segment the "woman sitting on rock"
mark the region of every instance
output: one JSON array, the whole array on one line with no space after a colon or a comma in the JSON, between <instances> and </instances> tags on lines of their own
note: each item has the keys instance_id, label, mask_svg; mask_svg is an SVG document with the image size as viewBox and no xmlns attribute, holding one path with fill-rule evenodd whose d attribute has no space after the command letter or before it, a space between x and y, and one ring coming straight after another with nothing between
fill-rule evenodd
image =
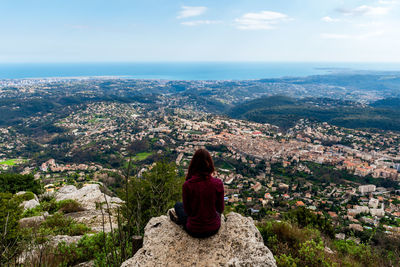
<instances>
[{"instance_id":1,"label":"woman sitting on rock","mask_svg":"<svg viewBox=\"0 0 400 267\"><path fill-rule=\"evenodd\" d=\"M169 215L172 221L183 226L190 236L202 238L211 236L217 233L221 224L221 214L224 209L224 188L221 180L211 176L214 171L214 164L210 154L206 149L198 149L195 153L190 163L185 183L183 184L182 193L183 203L177 202L174 210L170 210Z\"/></svg>"}]
</instances>

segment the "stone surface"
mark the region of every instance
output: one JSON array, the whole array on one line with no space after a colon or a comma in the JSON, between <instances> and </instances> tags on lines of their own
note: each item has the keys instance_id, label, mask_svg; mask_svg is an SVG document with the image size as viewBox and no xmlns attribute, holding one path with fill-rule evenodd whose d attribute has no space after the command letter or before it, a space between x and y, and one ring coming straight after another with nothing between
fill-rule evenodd
<instances>
[{"instance_id":1,"label":"stone surface","mask_svg":"<svg viewBox=\"0 0 400 267\"><path fill-rule=\"evenodd\" d=\"M53 249L57 247L59 243L64 242L67 244L76 243L84 236L74 236L62 235L58 235L52 237L46 242L42 244L31 244L31 246L25 248L25 250L21 253L17 259L17 263L26 266L39 266L40 259L39 261L40 256L43 257L43 253L45 256L49 251L53 251Z\"/></svg>"},{"instance_id":2,"label":"stone surface","mask_svg":"<svg viewBox=\"0 0 400 267\"><path fill-rule=\"evenodd\" d=\"M100 189L100 185L96 184L87 184L78 190L75 186L71 185L64 186L56 192L55 197L57 201L68 199L72 199L78 201L82 206L84 208L88 210L96 210L96 203L104 203L105 201L104 196ZM123 202L122 200L116 197L111 197L106 194L107 201L112 209Z\"/></svg>"},{"instance_id":3,"label":"stone surface","mask_svg":"<svg viewBox=\"0 0 400 267\"><path fill-rule=\"evenodd\" d=\"M22 202L22 204L20 205L22 205L24 210L35 208L35 207L40 205L40 203L35 199L30 199L32 200Z\"/></svg>"},{"instance_id":4,"label":"stone surface","mask_svg":"<svg viewBox=\"0 0 400 267\"><path fill-rule=\"evenodd\" d=\"M100 210L89 210L85 211L77 212L65 214L64 216L72 218L75 222L82 223L91 228L93 231L98 232L102 232L103 230L103 218L102 214ZM109 221L109 218L108 213L104 212L104 231L107 232L111 232L111 225ZM112 215L111 218L112 228L114 229L118 228L118 221L117 216Z\"/></svg>"},{"instance_id":5,"label":"stone surface","mask_svg":"<svg viewBox=\"0 0 400 267\"><path fill-rule=\"evenodd\" d=\"M171 221L167 216L163 216L152 218L146 226L143 246L134 256L123 263L121 267L134 266L223 266L249 266L253 267L262 266L277 266L271 251L263 244L262 237L251 218L244 217L236 213L231 212L226 216L226 220L222 220L221 227L218 233L211 237L203 239L194 238L188 235L182 228Z\"/></svg>"},{"instance_id":6,"label":"stone surface","mask_svg":"<svg viewBox=\"0 0 400 267\"><path fill-rule=\"evenodd\" d=\"M19 226L23 228L30 227L39 227L40 224L44 221L46 216L41 215L39 216L35 216L31 217L23 218L19 220Z\"/></svg>"},{"instance_id":7,"label":"stone surface","mask_svg":"<svg viewBox=\"0 0 400 267\"><path fill-rule=\"evenodd\" d=\"M24 201L21 204L24 210L35 208L35 207L40 205L39 200L36 194L33 194L34 198L30 200ZM24 191L21 191L16 193L17 196L26 194L28 192Z\"/></svg>"}]
</instances>

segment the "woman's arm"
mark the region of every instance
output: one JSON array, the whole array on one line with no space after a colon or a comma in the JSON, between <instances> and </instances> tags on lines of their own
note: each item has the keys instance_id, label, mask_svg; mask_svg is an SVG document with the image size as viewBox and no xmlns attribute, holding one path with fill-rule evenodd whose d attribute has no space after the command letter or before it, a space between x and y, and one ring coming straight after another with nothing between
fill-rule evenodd
<instances>
[{"instance_id":1,"label":"woman's arm","mask_svg":"<svg viewBox=\"0 0 400 267\"><path fill-rule=\"evenodd\" d=\"M221 181L218 185L217 192L216 209L221 215L224 210L224 187L222 182Z\"/></svg>"},{"instance_id":2,"label":"woman's arm","mask_svg":"<svg viewBox=\"0 0 400 267\"><path fill-rule=\"evenodd\" d=\"M182 196L184 209L185 213L189 216L191 215L190 201L189 197L190 195L189 190L186 184L187 183L184 183L182 189Z\"/></svg>"}]
</instances>

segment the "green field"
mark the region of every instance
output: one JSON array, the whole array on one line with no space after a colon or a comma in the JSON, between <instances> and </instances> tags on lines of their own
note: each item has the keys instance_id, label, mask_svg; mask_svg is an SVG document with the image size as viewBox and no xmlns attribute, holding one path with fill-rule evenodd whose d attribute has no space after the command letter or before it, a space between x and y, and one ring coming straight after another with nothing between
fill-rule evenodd
<instances>
[{"instance_id":1,"label":"green field","mask_svg":"<svg viewBox=\"0 0 400 267\"><path fill-rule=\"evenodd\" d=\"M233 170L236 168L227 162L225 161L217 161L215 164L217 168L219 168L227 170Z\"/></svg>"},{"instance_id":2,"label":"green field","mask_svg":"<svg viewBox=\"0 0 400 267\"><path fill-rule=\"evenodd\" d=\"M4 165L13 166L17 164L21 163L25 160L17 159L11 159L7 160L0 162L1 165Z\"/></svg>"},{"instance_id":3,"label":"green field","mask_svg":"<svg viewBox=\"0 0 400 267\"><path fill-rule=\"evenodd\" d=\"M131 159L135 161L140 161L144 160L153 154L150 152L142 152L137 154Z\"/></svg>"}]
</instances>

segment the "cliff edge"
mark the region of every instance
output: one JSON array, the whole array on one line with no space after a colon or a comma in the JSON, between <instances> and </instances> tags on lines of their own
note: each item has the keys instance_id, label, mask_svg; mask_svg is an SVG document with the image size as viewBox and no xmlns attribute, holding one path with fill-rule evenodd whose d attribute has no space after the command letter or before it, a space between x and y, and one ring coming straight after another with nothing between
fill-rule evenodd
<instances>
[{"instance_id":1,"label":"cliff edge","mask_svg":"<svg viewBox=\"0 0 400 267\"><path fill-rule=\"evenodd\" d=\"M261 234L255 226L252 218L244 217L237 213L231 212L221 222L221 227L218 233L211 237L203 239L194 238L190 236L179 226L174 223L165 215L158 217L152 218L146 226L144 235L143 246L134 256L123 263L121 267L136 266L233 266L276 266L275 260L271 252L264 244Z\"/></svg>"}]
</instances>

